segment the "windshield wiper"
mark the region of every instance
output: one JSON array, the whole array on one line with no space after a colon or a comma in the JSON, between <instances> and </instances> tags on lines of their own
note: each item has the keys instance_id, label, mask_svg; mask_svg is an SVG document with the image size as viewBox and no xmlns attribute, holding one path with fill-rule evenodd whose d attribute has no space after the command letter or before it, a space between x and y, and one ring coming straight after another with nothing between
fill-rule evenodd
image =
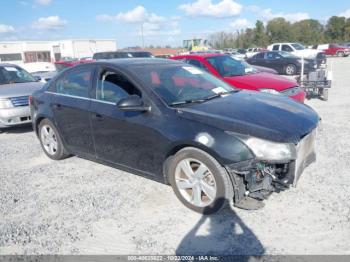
<instances>
[{"instance_id":1,"label":"windshield wiper","mask_svg":"<svg viewBox=\"0 0 350 262\"><path fill-rule=\"evenodd\" d=\"M202 103L228 94L233 93L240 91L241 90L234 89L233 90L224 92L221 92L217 94L204 98L200 99L194 99L182 101L178 101L176 102L170 103L170 106L174 106L187 104L196 103Z\"/></svg>"},{"instance_id":2,"label":"windshield wiper","mask_svg":"<svg viewBox=\"0 0 350 262\"><path fill-rule=\"evenodd\" d=\"M190 99L192 100L179 101L170 103L169 105L172 106L182 105L187 104L196 103L200 103L206 101L203 99L196 99L198 100Z\"/></svg>"}]
</instances>

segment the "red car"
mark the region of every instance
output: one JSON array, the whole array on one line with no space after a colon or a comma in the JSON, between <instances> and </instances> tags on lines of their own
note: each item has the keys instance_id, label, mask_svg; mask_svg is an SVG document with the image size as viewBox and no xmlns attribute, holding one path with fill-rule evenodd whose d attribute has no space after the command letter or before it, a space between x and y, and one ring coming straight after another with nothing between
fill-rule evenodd
<instances>
[{"instance_id":1,"label":"red car","mask_svg":"<svg viewBox=\"0 0 350 262\"><path fill-rule=\"evenodd\" d=\"M350 52L350 48L336 44L323 44L317 46L317 49L321 50L327 55L331 56L335 56L344 57L349 56Z\"/></svg>"},{"instance_id":2,"label":"red car","mask_svg":"<svg viewBox=\"0 0 350 262\"><path fill-rule=\"evenodd\" d=\"M303 103L306 95L303 89L298 86L297 82L293 81L281 76L263 72L261 72L252 67L244 61L237 60L227 55L221 54L192 54L188 55L175 56L170 59L179 60L185 62L207 71L231 85L238 88L264 92L277 95L284 95Z\"/></svg>"},{"instance_id":3,"label":"red car","mask_svg":"<svg viewBox=\"0 0 350 262\"><path fill-rule=\"evenodd\" d=\"M58 61L54 63L56 68L56 71L59 72L60 72L65 69L71 67L75 66L79 64L92 62L94 60L87 59L85 60L66 60Z\"/></svg>"}]
</instances>

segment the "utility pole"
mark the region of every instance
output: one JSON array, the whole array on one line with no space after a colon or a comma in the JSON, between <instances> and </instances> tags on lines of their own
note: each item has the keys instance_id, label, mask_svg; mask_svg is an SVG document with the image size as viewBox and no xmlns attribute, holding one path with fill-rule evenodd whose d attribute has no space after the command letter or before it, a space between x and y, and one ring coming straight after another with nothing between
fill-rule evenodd
<instances>
[{"instance_id":1,"label":"utility pole","mask_svg":"<svg viewBox=\"0 0 350 262\"><path fill-rule=\"evenodd\" d=\"M142 44L142 48L144 48L144 37L143 26L143 22L141 25L141 30Z\"/></svg>"}]
</instances>

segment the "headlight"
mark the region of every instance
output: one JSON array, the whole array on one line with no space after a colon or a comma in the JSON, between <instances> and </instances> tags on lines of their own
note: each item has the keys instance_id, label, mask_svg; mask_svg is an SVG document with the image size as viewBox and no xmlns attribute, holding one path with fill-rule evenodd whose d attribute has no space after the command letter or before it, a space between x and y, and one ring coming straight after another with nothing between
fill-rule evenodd
<instances>
[{"instance_id":1,"label":"headlight","mask_svg":"<svg viewBox=\"0 0 350 262\"><path fill-rule=\"evenodd\" d=\"M261 160L273 162L287 162L296 159L296 146L291 143L279 143L245 135L234 133L236 132L227 131L225 132L229 134L239 138L254 154L258 160Z\"/></svg>"},{"instance_id":2,"label":"headlight","mask_svg":"<svg viewBox=\"0 0 350 262\"><path fill-rule=\"evenodd\" d=\"M281 95L282 94L286 96L292 96L296 94L301 92L303 90L299 87L298 86L290 88L289 88L285 90L281 91Z\"/></svg>"},{"instance_id":3,"label":"headlight","mask_svg":"<svg viewBox=\"0 0 350 262\"><path fill-rule=\"evenodd\" d=\"M281 95L281 93L273 89L266 88L258 90L261 92L263 92L276 95Z\"/></svg>"},{"instance_id":4,"label":"headlight","mask_svg":"<svg viewBox=\"0 0 350 262\"><path fill-rule=\"evenodd\" d=\"M277 143L257 138L252 137L246 139L243 141L253 152L257 158L261 160L272 161L289 161L296 158L296 150L294 144L282 143Z\"/></svg>"},{"instance_id":5,"label":"headlight","mask_svg":"<svg viewBox=\"0 0 350 262\"><path fill-rule=\"evenodd\" d=\"M0 109L5 109L14 107L13 106L13 105L10 99L4 99L0 98Z\"/></svg>"}]
</instances>

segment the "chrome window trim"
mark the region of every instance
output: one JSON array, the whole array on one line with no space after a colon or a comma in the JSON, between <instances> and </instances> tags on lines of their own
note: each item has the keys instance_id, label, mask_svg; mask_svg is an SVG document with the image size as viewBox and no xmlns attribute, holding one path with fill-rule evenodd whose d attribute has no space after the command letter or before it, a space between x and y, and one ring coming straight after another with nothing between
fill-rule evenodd
<instances>
[{"instance_id":1,"label":"chrome window trim","mask_svg":"<svg viewBox=\"0 0 350 262\"><path fill-rule=\"evenodd\" d=\"M117 104L112 102L100 100L88 98L82 97L71 95L59 93L49 91L45 91L45 93L50 94L62 96L67 97L80 99L90 101L102 103L112 105L116 106L115 105Z\"/></svg>"}]
</instances>

